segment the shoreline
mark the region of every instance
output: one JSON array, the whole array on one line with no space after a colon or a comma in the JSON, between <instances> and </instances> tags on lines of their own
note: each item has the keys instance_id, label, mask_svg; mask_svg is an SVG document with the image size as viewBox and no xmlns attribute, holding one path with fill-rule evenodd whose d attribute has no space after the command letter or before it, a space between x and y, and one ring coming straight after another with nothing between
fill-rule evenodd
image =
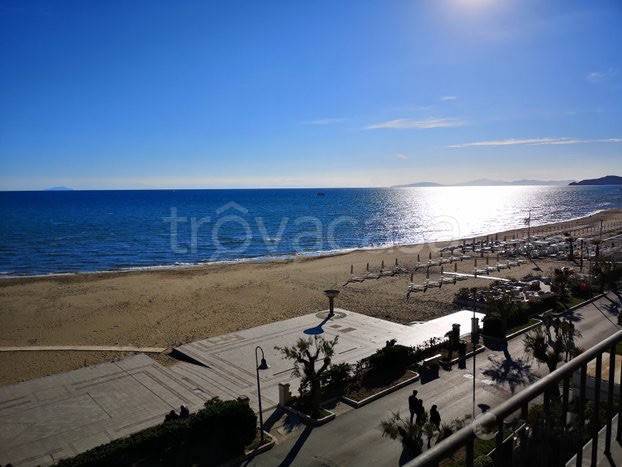
<instances>
[{"instance_id":1,"label":"shoreline","mask_svg":"<svg viewBox=\"0 0 622 467\"><path fill-rule=\"evenodd\" d=\"M471 278L456 285L448 285L404 298L411 278L406 274L344 285L353 267L355 276L365 272L368 264L370 272L378 272L383 261L389 268L396 258L404 268L416 262L418 253L424 261L430 255L438 258L441 248L456 241L441 242L358 250L329 255L297 257L279 261L220 263L187 267L30 277L13 277L0 280L0 346L11 347L36 346L70 346L173 347L184 343L234 332L322 310L328 305L324 289L341 289L335 306L377 318L405 324L415 321L427 321L455 311L454 298L460 287L487 287L491 281L484 278ZM8 384L124 357L123 353L99 352L0 352L0 384ZM622 209L602 212L576 220L531 227L534 235L541 229L561 231L588 225L596 226L600 219L622 221ZM520 278L532 271L533 263L494 273L503 278ZM545 274L551 274L553 269L570 263L553 260L537 260ZM473 261L454 263L458 273L472 273ZM427 276L421 269L413 274L413 282L421 284ZM502 235L525 234L526 227L498 233ZM431 279L440 277L440 267L430 268ZM170 357L158 354L157 360L166 363Z\"/></svg>"},{"instance_id":2,"label":"shoreline","mask_svg":"<svg viewBox=\"0 0 622 467\"><path fill-rule=\"evenodd\" d=\"M464 240L476 239L482 237L527 231L527 227L517 227L501 231L493 230L455 239L445 240L435 240L427 242L347 248L334 250L321 250L303 253L292 253L280 255L267 255L248 258L244 258L176 264L165 264L145 266L136 266L105 270L66 272L54 272L42 274L22 274L0 273L0 286L4 281L19 280L33 280L88 276L141 273L152 272L201 269L213 266L225 266L245 264L276 264L299 260L309 260L346 255L352 253L369 252L367 253L380 252L393 249L404 249L422 247L426 245L436 245L444 243L460 242ZM597 209L587 215L571 218L566 220L533 225L532 230L551 227L562 224L586 220L603 213L615 213L622 210L617 208Z\"/></svg>"}]
</instances>

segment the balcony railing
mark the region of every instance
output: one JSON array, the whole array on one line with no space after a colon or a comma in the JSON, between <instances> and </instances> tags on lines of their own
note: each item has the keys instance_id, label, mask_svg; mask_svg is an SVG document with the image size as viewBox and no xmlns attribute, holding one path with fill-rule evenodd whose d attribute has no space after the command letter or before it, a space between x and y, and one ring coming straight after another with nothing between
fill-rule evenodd
<instances>
[{"instance_id":1,"label":"balcony railing","mask_svg":"<svg viewBox=\"0 0 622 467\"><path fill-rule=\"evenodd\" d=\"M570 385L574 374L579 371L579 387L572 391L575 395L574 408L579 423L573 426L579 441L574 445L575 449L566 459L560 459L565 463L576 453L577 466L582 467L584 442L587 438L591 439L591 466L597 465L598 457L599 430L606 425L604 455L610 455L612 438L612 418L618 413L616 436L617 442L622 442L622 370L617 376L615 369L616 344L622 340L622 329L520 392L502 404L486 412L486 425L492 424L492 433L496 430L493 456L494 466L505 466L512 465L511 456L516 450L520 451L521 446L514 446L511 438L509 451L506 438L509 433L504 433L504 426L506 421L519 416L522 421L527 421L530 402L538 401L542 403L543 420L544 429L565 433L570 427L568 421ZM464 449L464 464L470 467L474 464L474 444L482 430L482 423L477 420L437 444L408 463L408 467L433 466L460 450ZM587 365L593 360L597 360L594 377L593 408L590 423L585 425ZM606 393L606 420L600 421L602 357L605 352L609 353L608 389ZM551 403L553 399L561 402L561 416L552 418ZM543 449L539 458L535 464L548 465L546 449ZM617 404L614 405L614 389L616 379L619 385L617 392ZM563 389L559 395L560 382Z\"/></svg>"}]
</instances>

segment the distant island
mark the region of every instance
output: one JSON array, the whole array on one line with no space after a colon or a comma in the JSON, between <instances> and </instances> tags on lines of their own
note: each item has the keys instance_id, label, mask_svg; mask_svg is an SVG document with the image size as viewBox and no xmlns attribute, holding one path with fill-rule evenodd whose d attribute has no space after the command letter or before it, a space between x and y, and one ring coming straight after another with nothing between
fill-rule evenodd
<instances>
[{"instance_id":1,"label":"distant island","mask_svg":"<svg viewBox=\"0 0 622 467\"><path fill-rule=\"evenodd\" d=\"M437 187L460 186L566 186L575 183L570 180L532 180L528 179L509 181L505 181L486 179L479 179L462 183L454 184L442 184L434 182L417 182L409 184L399 185L393 186L393 188L412 187Z\"/></svg>"},{"instance_id":2,"label":"distant island","mask_svg":"<svg viewBox=\"0 0 622 467\"><path fill-rule=\"evenodd\" d=\"M53 186L55 187L50 187L44 190L45 191L73 191L73 189L68 187L62 186Z\"/></svg>"},{"instance_id":3,"label":"distant island","mask_svg":"<svg viewBox=\"0 0 622 467\"><path fill-rule=\"evenodd\" d=\"M600 178L594 179L587 179L576 182L568 184L572 186L585 185L622 185L622 177L613 175L609 175Z\"/></svg>"}]
</instances>

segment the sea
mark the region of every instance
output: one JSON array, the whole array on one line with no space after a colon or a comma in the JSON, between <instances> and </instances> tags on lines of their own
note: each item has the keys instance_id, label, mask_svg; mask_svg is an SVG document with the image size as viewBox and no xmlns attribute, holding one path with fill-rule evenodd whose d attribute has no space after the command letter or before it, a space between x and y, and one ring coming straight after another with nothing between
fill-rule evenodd
<instances>
[{"instance_id":1,"label":"sea","mask_svg":"<svg viewBox=\"0 0 622 467\"><path fill-rule=\"evenodd\" d=\"M359 249L416 244L434 241L467 238L524 226L528 217L533 226L579 218L610 208L622 208L622 189L617 186L499 186L493 187L368 188L350 189L254 189L196 190L52 191L0 192L0 277L79 273L86 272L181 267L203 263L278 260L300 255L324 255Z\"/></svg>"}]
</instances>

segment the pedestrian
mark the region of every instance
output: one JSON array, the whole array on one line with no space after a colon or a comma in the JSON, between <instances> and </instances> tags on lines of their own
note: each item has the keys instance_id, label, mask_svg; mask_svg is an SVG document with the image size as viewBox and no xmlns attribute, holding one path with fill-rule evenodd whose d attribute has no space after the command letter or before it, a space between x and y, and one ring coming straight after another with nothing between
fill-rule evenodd
<instances>
[{"instance_id":1,"label":"pedestrian","mask_svg":"<svg viewBox=\"0 0 622 467\"><path fill-rule=\"evenodd\" d=\"M440 414L437 409L437 405L432 405L431 409L430 410L430 422L434 425L435 425L437 429L440 429L441 419Z\"/></svg>"},{"instance_id":2,"label":"pedestrian","mask_svg":"<svg viewBox=\"0 0 622 467\"><path fill-rule=\"evenodd\" d=\"M417 396L418 392L417 390L413 390L412 394L408 397L408 402L410 414L410 423L412 424L414 416L417 414L418 410L419 400L416 396Z\"/></svg>"},{"instance_id":3,"label":"pedestrian","mask_svg":"<svg viewBox=\"0 0 622 467\"><path fill-rule=\"evenodd\" d=\"M416 418L416 424L420 426L424 425L427 419L427 414L423 404L423 401L421 399L417 399Z\"/></svg>"},{"instance_id":4,"label":"pedestrian","mask_svg":"<svg viewBox=\"0 0 622 467\"><path fill-rule=\"evenodd\" d=\"M173 410L171 410L165 417L165 422L172 421L173 421L179 418L178 417L177 413Z\"/></svg>"}]
</instances>

